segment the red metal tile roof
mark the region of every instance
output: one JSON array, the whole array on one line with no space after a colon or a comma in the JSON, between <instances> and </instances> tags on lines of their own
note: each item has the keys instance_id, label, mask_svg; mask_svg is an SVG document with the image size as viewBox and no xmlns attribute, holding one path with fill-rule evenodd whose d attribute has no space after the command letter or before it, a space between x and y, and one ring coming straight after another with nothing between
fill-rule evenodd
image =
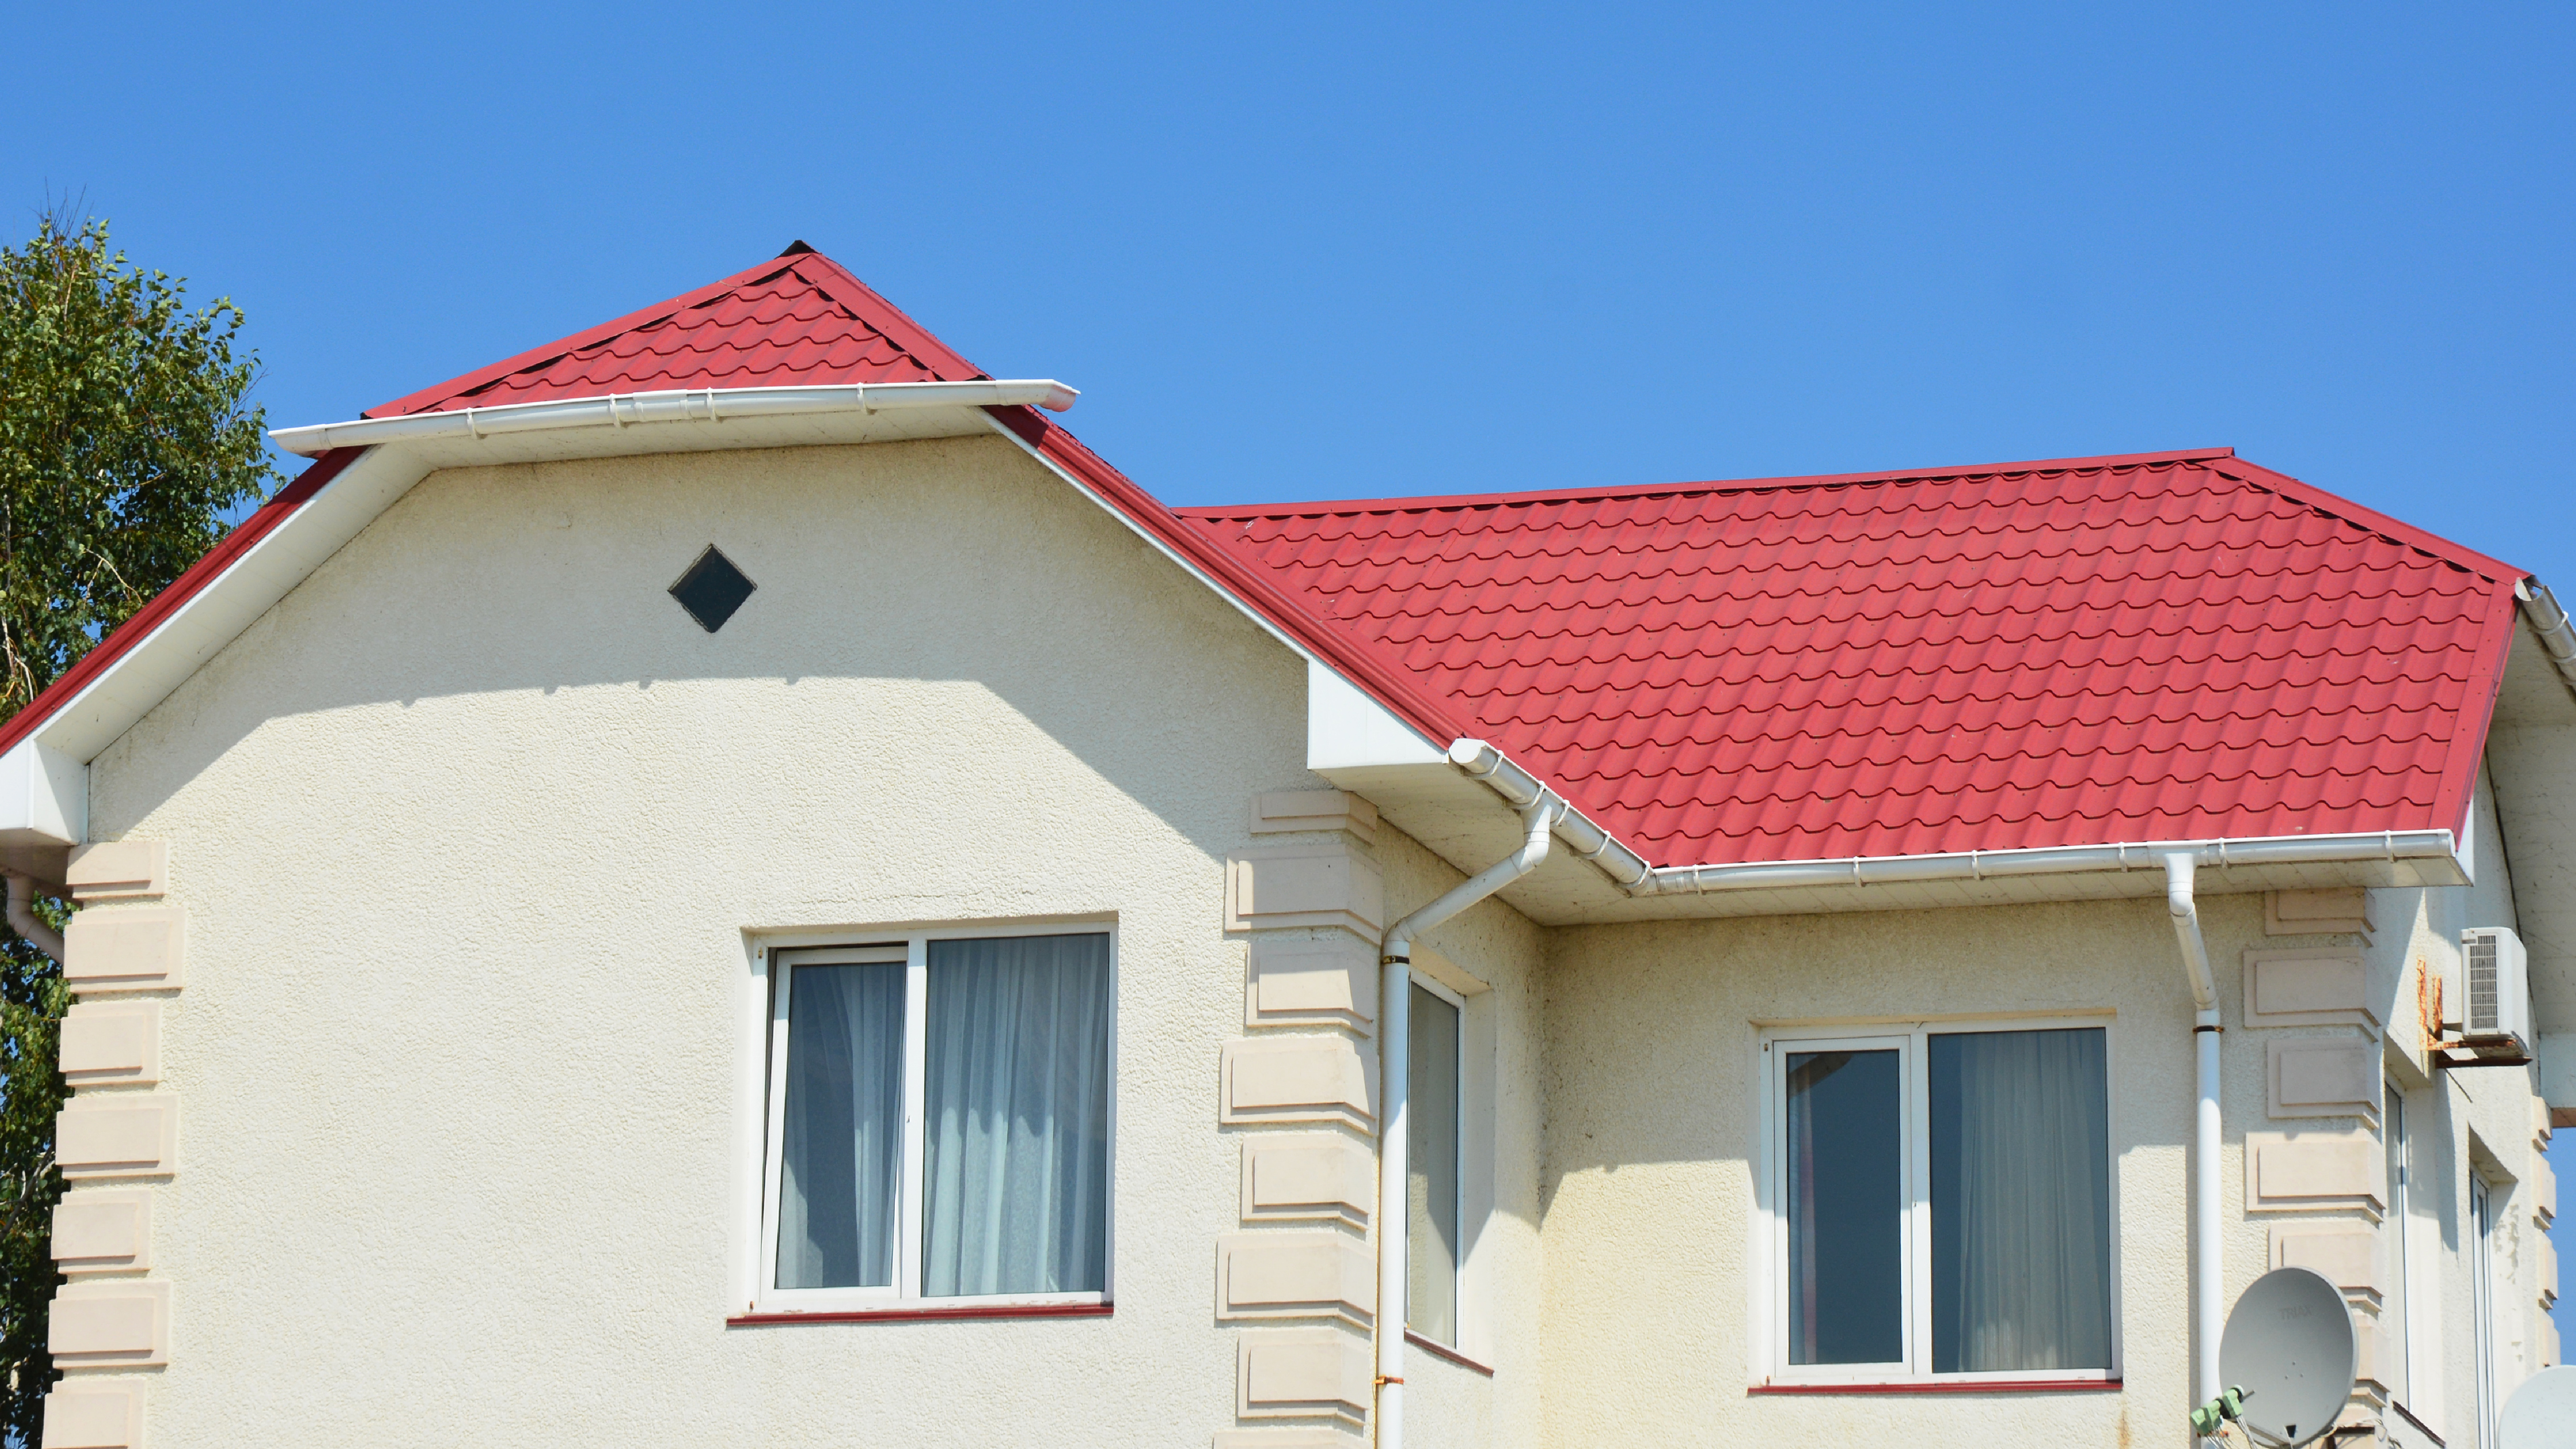
<instances>
[{"instance_id":1,"label":"red metal tile roof","mask_svg":"<svg viewBox=\"0 0 2576 1449\"><path fill-rule=\"evenodd\" d=\"M2216 450L1957 470L1179 512L1211 541L1264 572L1360 652L1415 681L1467 733L1495 744L1656 865L1713 864L2140 841L2461 828L2514 615L2517 570Z\"/></svg>"},{"instance_id":2,"label":"red metal tile roof","mask_svg":"<svg viewBox=\"0 0 2576 1449\"><path fill-rule=\"evenodd\" d=\"M972 380L986 376L837 264L817 252L792 252L688 293L369 410L367 418L611 394L695 388Z\"/></svg>"}]
</instances>

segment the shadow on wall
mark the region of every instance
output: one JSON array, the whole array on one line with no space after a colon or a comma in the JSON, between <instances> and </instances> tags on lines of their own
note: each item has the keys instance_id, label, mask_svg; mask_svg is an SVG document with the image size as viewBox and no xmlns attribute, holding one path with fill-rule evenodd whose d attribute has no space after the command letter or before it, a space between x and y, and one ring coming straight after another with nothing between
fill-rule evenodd
<instances>
[{"instance_id":1,"label":"shadow on wall","mask_svg":"<svg viewBox=\"0 0 2576 1449\"><path fill-rule=\"evenodd\" d=\"M1759 1033L1763 1025L2116 1011L2110 1056L2113 1148L2180 1147L2188 1140L2193 1089L2188 1033L2191 1003L2162 899L1666 922L1571 928L1554 943L1547 980L1545 1093L1549 1122L1541 1188L1543 1214L1569 1176L1663 1163L1723 1163L1749 1176L1761 1150ZM2213 942L2260 934L2260 896L2221 896L2203 903Z\"/></svg>"},{"instance_id":2,"label":"shadow on wall","mask_svg":"<svg viewBox=\"0 0 2576 1449\"><path fill-rule=\"evenodd\" d=\"M819 682L870 681L855 703L880 702L926 739L989 724L971 705L908 685L974 684L1213 856L1240 842L1244 809L1235 785L1214 789L1201 768L1220 756L1242 773L1276 759L1259 788L1296 788L1303 779L1303 672L1301 662L1092 502L1000 440L973 439L461 470L428 478L236 641L115 749L137 752L116 778L118 816L138 819L256 730L293 717L511 693L627 689L640 697L626 721L634 730L682 732L706 760L754 749L784 750L852 729L853 691L809 689ZM705 632L666 591L712 541L758 586L719 633ZM754 708L817 713L788 730L744 731L728 711L657 706L671 686L718 679L775 685ZM550 767L545 740L519 740L503 773L476 788L503 800ZM945 751L934 747L879 760L892 787ZM371 723L381 749L436 748L434 735ZM495 727L528 730L529 711L495 712Z\"/></svg>"}]
</instances>

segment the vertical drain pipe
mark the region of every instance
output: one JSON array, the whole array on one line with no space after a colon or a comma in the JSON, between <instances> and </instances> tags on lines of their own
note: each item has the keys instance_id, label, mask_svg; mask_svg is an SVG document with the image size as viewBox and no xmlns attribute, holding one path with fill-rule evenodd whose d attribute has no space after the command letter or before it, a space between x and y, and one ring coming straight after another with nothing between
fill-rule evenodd
<instances>
[{"instance_id":1,"label":"vertical drain pipe","mask_svg":"<svg viewBox=\"0 0 2576 1449\"><path fill-rule=\"evenodd\" d=\"M36 884L31 878L10 872L7 876L6 920L33 947L58 963L64 958L63 938L38 915L34 908Z\"/></svg>"},{"instance_id":2,"label":"vertical drain pipe","mask_svg":"<svg viewBox=\"0 0 2576 1449\"><path fill-rule=\"evenodd\" d=\"M2205 1404L2223 1392L2219 1367L2222 1291L2220 1219L2220 1016L2213 975L2194 900L2195 854L2177 851L2163 856L2168 878L2168 904L2196 1006L2194 1030L2197 1088L2191 1193L2192 1319L2194 1330L2194 1406Z\"/></svg>"},{"instance_id":3,"label":"vertical drain pipe","mask_svg":"<svg viewBox=\"0 0 2576 1449\"><path fill-rule=\"evenodd\" d=\"M1520 810L1527 834L1521 848L1395 924L1386 934L1381 954L1382 1002L1380 1017L1380 1176L1375 1214L1379 1275L1375 1322L1377 1342L1375 1449L1402 1449L1406 1309L1409 1285L1408 1194L1410 945L1414 937L1445 922L1536 868L1550 852L1552 827L1563 811L1563 802L1543 790Z\"/></svg>"}]
</instances>

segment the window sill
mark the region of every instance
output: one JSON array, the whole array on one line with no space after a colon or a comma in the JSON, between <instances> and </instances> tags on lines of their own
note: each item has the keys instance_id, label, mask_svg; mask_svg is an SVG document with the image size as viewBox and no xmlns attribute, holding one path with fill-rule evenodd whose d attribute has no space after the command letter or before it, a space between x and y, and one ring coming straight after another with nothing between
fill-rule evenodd
<instances>
[{"instance_id":1,"label":"window sill","mask_svg":"<svg viewBox=\"0 0 2576 1449\"><path fill-rule=\"evenodd\" d=\"M838 1311L744 1313L726 1318L727 1328L803 1324L1108 1317L1114 1312L1113 1302L1090 1303L953 1305Z\"/></svg>"},{"instance_id":2,"label":"window sill","mask_svg":"<svg viewBox=\"0 0 2576 1449\"><path fill-rule=\"evenodd\" d=\"M1764 1384L1748 1387L1747 1396L1841 1395L2012 1394L2067 1392L2119 1392L2124 1386L2120 1378L2100 1379L1979 1380L1969 1381L1911 1380L1873 1382Z\"/></svg>"},{"instance_id":3,"label":"window sill","mask_svg":"<svg viewBox=\"0 0 2576 1449\"><path fill-rule=\"evenodd\" d=\"M1421 1349L1435 1357L1468 1369L1489 1378L1495 1375L1494 1369L1469 1357L1451 1347L1407 1329L1404 1336L1407 1344Z\"/></svg>"}]
</instances>

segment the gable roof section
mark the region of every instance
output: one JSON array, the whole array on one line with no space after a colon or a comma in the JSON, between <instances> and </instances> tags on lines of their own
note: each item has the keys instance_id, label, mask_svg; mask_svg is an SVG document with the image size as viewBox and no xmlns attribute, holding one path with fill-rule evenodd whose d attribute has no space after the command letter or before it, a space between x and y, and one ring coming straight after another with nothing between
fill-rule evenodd
<instances>
[{"instance_id":1,"label":"gable roof section","mask_svg":"<svg viewBox=\"0 0 2576 1449\"><path fill-rule=\"evenodd\" d=\"M360 416L371 419L468 408L679 389L979 380L984 374L843 268L818 252L792 251L727 278L368 410Z\"/></svg>"},{"instance_id":2,"label":"gable roof section","mask_svg":"<svg viewBox=\"0 0 2576 1449\"><path fill-rule=\"evenodd\" d=\"M1900 856L2071 845L2462 828L2515 615L2518 570L2217 450L1990 466L1986 468L1179 512L1212 542L1267 573L1309 614L1423 692L1656 866Z\"/></svg>"}]
</instances>

